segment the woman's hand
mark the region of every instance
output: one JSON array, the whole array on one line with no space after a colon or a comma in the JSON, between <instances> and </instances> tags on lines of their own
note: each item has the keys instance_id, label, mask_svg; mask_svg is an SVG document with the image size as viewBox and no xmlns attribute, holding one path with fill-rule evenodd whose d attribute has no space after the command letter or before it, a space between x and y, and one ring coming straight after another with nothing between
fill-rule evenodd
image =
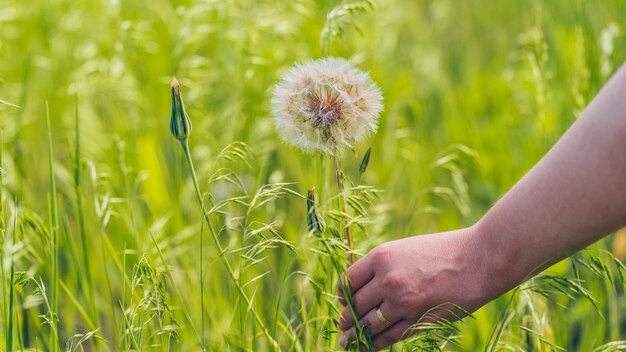
<instances>
[{"instance_id":1,"label":"woman's hand","mask_svg":"<svg viewBox=\"0 0 626 352\"><path fill-rule=\"evenodd\" d=\"M388 346L411 335L409 328L419 322L432 322L442 318L452 321L462 317L463 313L453 307L456 305L471 313L501 293L481 263L484 254L477 247L473 227L450 232L412 237L382 244L352 265L348 272L356 314L372 338L373 345L378 349ZM344 332L340 342L344 346L348 340L355 338L354 321L350 310L345 308L339 320L339 328ZM339 287L341 300L345 307L346 302Z\"/></svg>"},{"instance_id":2,"label":"woman's hand","mask_svg":"<svg viewBox=\"0 0 626 352\"><path fill-rule=\"evenodd\" d=\"M498 201L476 225L467 229L432 235L414 237L383 244L351 266L348 273L356 315L369 332L376 348L385 347L411 334L407 329L418 322L430 322L443 318L455 321L456 315L449 312L455 305L471 312L541 270L626 224L626 119L626 64L614 76L560 140L541 161ZM352 314L346 309L341 314L339 327L344 331L342 342L355 337Z\"/></svg>"}]
</instances>

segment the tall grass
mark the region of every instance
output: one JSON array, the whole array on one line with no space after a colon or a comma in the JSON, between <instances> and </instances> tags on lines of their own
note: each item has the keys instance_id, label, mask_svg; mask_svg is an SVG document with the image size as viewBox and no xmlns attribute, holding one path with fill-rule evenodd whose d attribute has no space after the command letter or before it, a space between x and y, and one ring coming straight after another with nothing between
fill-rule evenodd
<instances>
[{"instance_id":1,"label":"tall grass","mask_svg":"<svg viewBox=\"0 0 626 352\"><path fill-rule=\"evenodd\" d=\"M0 350L248 350L339 351L337 283L348 264L346 253L353 253L355 260L379 243L410 235L447 230L472 224L546 152L625 59L626 8L621 1L431 1L203 1L5 0L0 7L0 127L4 136L0 191L1 279ZM621 231L558 264L458 323L422 327L419 334L394 347L393 351L556 350L624 350L626 232ZM385 94L385 109L378 134L341 155L341 169L345 176L346 210L336 211L341 194L334 185L333 165L317 156L305 155L279 142L268 111L273 84L296 62L327 55L346 57L373 77ZM195 130L187 154L168 135L170 77L180 77ZM321 237L308 231L305 195L315 185L319 210L329 228L341 229L338 220L348 220L355 248L350 252L330 229ZM359 172L362 159L370 146L368 171ZM195 182L187 165L193 160ZM212 230L204 218L209 213Z\"/></svg>"}]
</instances>

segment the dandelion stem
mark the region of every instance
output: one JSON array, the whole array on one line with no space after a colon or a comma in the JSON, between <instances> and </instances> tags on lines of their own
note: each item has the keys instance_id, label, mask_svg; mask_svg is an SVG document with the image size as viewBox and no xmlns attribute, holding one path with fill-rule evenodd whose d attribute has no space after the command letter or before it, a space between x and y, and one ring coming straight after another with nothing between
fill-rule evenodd
<instances>
[{"instance_id":1,"label":"dandelion stem","mask_svg":"<svg viewBox=\"0 0 626 352\"><path fill-rule=\"evenodd\" d=\"M341 198L340 202L343 215L341 218L341 225L343 229L345 234L345 238L349 249L349 260L350 264L354 263L354 259L352 250L353 248L351 234L349 224L344 217L347 216L347 201L346 194L339 162L337 156L336 150L332 155L333 160L335 169L335 174L338 187L339 191L341 194Z\"/></svg>"},{"instance_id":2,"label":"dandelion stem","mask_svg":"<svg viewBox=\"0 0 626 352\"><path fill-rule=\"evenodd\" d=\"M280 350L278 342L272 337L244 290L239 281L230 263L224 254L225 254L216 232L210 220L209 215L206 209L195 171L189 148L188 141L185 139L180 141L190 169L195 191L203 213L203 217L209 229L216 247L219 253L219 257L235 285L252 313L256 321L271 345L276 351Z\"/></svg>"}]
</instances>

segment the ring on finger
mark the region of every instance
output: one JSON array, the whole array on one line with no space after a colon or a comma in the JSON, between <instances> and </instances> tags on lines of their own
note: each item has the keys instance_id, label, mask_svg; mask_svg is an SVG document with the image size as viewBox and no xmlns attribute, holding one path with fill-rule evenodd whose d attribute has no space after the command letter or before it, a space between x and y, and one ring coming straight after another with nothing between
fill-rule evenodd
<instances>
[{"instance_id":1,"label":"ring on finger","mask_svg":"<svg viewBox=\"0 0 626 352\"><path fill-rule=\"evenodd\" d=\"M377 317L381 323L385 326L388 326L392 324L392 322L387 319L383 314L379 307L377 307L375 312Z\"/></svg>"}]
</instances>

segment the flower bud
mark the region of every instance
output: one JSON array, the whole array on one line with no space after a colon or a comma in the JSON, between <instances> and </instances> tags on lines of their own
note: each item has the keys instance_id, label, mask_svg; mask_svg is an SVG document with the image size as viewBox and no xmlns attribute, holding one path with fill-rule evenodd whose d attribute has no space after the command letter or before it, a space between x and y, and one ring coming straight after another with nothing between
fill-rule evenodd
<instances>
[{"instance_id":1,"label":"flower bud","mask_svg":"<svg viewBox=\"0 0 626 352\"><path fill-rule=\"evenodd\" d=\"M180 93L180 87L178 81L174 78L171 85L172 99L172 108L170 124L170 131L175 138L182 142L187 140L192 129L192 125L188 115L186 113L182 97Z\"/></svg>"},{"instance_id":2,"label":"flower bud","mask_svg":"<svg viewBox=\"0 0 626 352\"><path fill-rule=\"evenodd\" d=\"M307 222L308 230L316 234L320 234L324 232L325 228L325 223L322 217L319 213L316 206L315 192L315 188L311 188L308 192L307 197Z\"/></svg>"}]
</instances>

